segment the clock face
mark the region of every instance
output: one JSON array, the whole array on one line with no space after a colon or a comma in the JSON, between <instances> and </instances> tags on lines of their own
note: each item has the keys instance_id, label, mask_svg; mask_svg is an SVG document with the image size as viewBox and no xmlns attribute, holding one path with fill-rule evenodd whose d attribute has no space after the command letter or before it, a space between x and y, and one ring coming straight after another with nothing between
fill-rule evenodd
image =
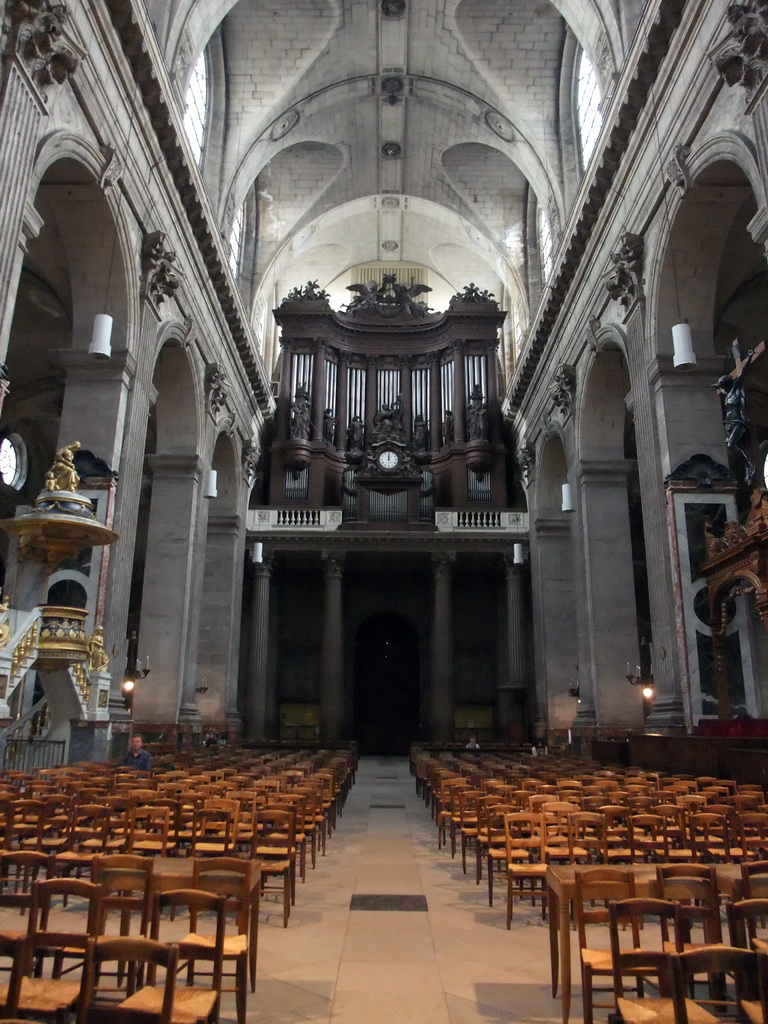
<instances>
[{"instance_id":1,"label":"clock face","mask_svg":"<svg viewBox=\"0 0 768 1024\"><path fill-rule=\"evenodd\" d=\"M398 455L395 451L389 450L385 450L380 452L377 459L379 467L384 470L394 470L398 465L400 460Z\"/></svg>"}]
</instances>

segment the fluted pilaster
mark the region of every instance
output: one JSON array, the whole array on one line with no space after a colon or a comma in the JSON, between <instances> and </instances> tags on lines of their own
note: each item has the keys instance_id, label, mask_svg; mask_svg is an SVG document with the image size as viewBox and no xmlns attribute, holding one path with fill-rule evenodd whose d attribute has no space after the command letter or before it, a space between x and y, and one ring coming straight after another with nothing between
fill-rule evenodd
<instances>
[{"instance_id":1,"label":"fluted pilaster","mask_svg":"<svg viewBox=\"0 0 768 1024\"><path fill-rule=\"evenodd\" d=\"M452 581L454 558L448 554L432 556L434 588L432 655L431 731L437 741L450 741L453 737L453 634L452 611Z\"/></svg>"},{"instance_id":2,"label":"fluted pilaster","mask_svg":"<svg viewBox=\"0 0 768 1024\"><path fill-rule=\"evenodd\" d=\"M323 553L324 588L323 621L321 664L320 732L323 743L336 743L341 737L343 710L343 602L342 582L344 569L344 555Z\"/></svg>"},{"instance_id":3,"label":"fluted pilaster","mask_svg":"<svg viewBox=\"0 0 768 1024\"><path fill-rule=\"evenodd\" d=\"M245 714L244 731L246 739L258 741L267 739L267 703L270 601L270 585L272 570L271 560L265 559L260 563L254 563L253 568L250 631L249 666L245 697Z\"/></svg>"}]
</instances>

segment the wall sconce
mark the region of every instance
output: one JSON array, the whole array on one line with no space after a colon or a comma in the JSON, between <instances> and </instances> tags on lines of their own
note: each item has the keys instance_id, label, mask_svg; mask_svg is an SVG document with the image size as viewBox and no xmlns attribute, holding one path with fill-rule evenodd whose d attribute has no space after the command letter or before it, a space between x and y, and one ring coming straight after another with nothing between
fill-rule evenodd
<instances>
[{"instance_id":1,"label":"wall sconce","mask_svg":"<svg viewBox=\"0 0 768 1024\"><path fill-rule=\"evenodd\" d=\"M651 700L656 695L653 683L652 654L652 644L642 637L639 645L641 665L637 665L634 674L631 668L630 662L627 662L627 673L626 677L632 686L641 686L644 699Z\"/></svg>"},{"instance_id":2,"label":"wall sconce","mask_svg":"<svg viewBox=\"0 0 768 1024\"><path fill-rule=\"evenodd\" d=\"M205 694L208 690L206 678L205 677L201 680L201 684L195 688L195 692L199 694Z\"/></svg>"},{"instance_id":3,"label":"wall sconce","mask_svg":"<svg viewBox=\"0 0 768 1024\"><path fill-rule=\"evenodd\" d=\"M686 321L673 326L672 330L673 348L673 364L676 369L689 369L697 364L697 359L692 346L692 336L690 326Z\"/></svg>"},{"instance_id":4,"label":"wall sconce","mask_svg":"<svg viewBox=\"0 0 768 1024\"><path fill-rule=\"evenodd\" d=\"M263 542L257 541L253 544L252 553L252 562L255 564L261 564L263 561Z\"/></svg>"},{"instance_id":5,"label":"wall sconce","mask_svg":"<svg viewBox=\"0 0 768 1024\"><path fill-rule=\"evenodd\" d=\"M515 543L513 550L513 564L520 565L524 564L524 547L522 543Z\"/></svg>"},{"instance_id":6,"label":"wall sconce","mask_svg":"<svg viewBox=\"0 0 768 1024\"><path fill-rule=\"evenodd\" d=\"M561 507L562 512L573 512L574 508L572 498L571 485L567 482L562 485L561 492L562 490Z\"/></svg>"},{"instance_id":7,"label":"wall sconce","mask_svg":"<svg viewBox=\"0 0 768 1024\"><path fill-rule=\"evenodd\" d=\"M128 638L126 665L126 681L140 680L145 678L150 674L149 661L149 656L147 656L144 667L142 667L142 661L137 657L138 649L138 638L135 629Z\"/></svg>"},{"instance_id":8,"label":"wall sconce","mask_svg":"<svg viewBox=\"0 0 768 1024\"><path fill-rule=\"evenodd\" d=\"M217 471L210 469L205 472L203 491L203 497L206 499L213 499L217 497Z\"/></svg>"},{"instance_id":9,"label":"wall sconce","mask_svg":"<svg viewBox=\"0 0 768 1024\"><path fill-rule=\"evenodd\" d=\"M88 350L89 357L95 360L108 360L111 356L111 339L113 323L113 319L109 314L101 313L95 315L91 341Z\"/></svg>"}]
</instances>

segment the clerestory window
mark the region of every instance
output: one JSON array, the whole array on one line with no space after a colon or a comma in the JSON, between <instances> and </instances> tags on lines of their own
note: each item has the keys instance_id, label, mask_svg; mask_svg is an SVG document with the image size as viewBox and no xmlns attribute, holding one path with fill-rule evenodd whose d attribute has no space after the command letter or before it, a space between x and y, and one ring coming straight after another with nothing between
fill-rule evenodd
<instances>
[{"instance_id":1,"label":"clerestory window","mask_svg":"<svg viewBox=\"0 0 768 1024\"><path fill-rule=\"evenodd\" d=\"M192 149L195 160L199 166L201 161L204 143L208 102L208 74L205 51L200 56L192 72L185 97L184 128Z\"/></svg>"},{"instance_id":2,"label":"clerestory window","mask_svg":"<svg viewBox=\"0 0 768 1024\"><path fill-rule=\"evenodd\" d=\"M602 126L602 117L598 77L594 67L586 52L582 50L578 68L576 95L576 105L582 163L585 168L594 151Z\"/></svg>"}]
</instances>

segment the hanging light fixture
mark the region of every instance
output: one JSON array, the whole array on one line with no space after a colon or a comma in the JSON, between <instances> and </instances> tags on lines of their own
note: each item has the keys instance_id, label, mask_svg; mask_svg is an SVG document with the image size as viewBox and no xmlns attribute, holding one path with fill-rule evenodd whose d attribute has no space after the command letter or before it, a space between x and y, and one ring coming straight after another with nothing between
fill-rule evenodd
<instances>
[{"instance_id":1,"label":"hanging light fixture","mask_svg":"<svg viewBox=\"0 0 768 1024\"><path fill-rule=\"evenodd\" d=\"M210 469L205 472L204 483L203 497L207 499L212 499L217 497L217 471Z\"/></svg>"},{"instance_id":2,"label":"hanging light fixture","mask_svg":"<svg viewBox=\"0 0 768 1024\"><path fill-rule=\"evenodd\" d=\"M562 512L573 512L574 508L572 498L571 486L567 481L562 485L561 492L562 490L561 509Z\"/></svg>"},{"instance_id":3,"label":"hanging light fixture","mask_svg":"<svg viewBox=\"0 0 768 1024\"><path fill-rule=\"evenodd\" d=\"M522 565L524 562L524 548L522 543L515 543L513 549L514 553L513 556L513 560L514 564L518 565Z\"/></svg>"},{"instance_id":4,"label":"hanging light fixture","mask_svg":"<svg viewBox=\"0 0 768 1024\"><path fill-rule=\"evenodd\" d=\"M261 564L263 561L263 543L259 541L256 541L253 546L252 553L252 560L254 564Z\"/></svg>"},{"instance_id":5,"label":"hanging light fixture","mask_svg":"<svg viewBox=\"0 0 768 1024\"><path fill-rule=\"evenodd\" d=\"M672 330L673 350L673 364L676 369L686 369L695 366L698 361L692 346L692 337L690 325L686 321L673 326Z\"/></svg>"},{"instance_id":6,"label":"hanging light fixture","mask_svg":"<svg viewBox=\"0 0 768 1024\"><path fill-rule=\"evenodd\" d=\"M88 350L88 356L95 360L108 360L111 356L111 339L113 323L113 318L104 312L95 315L91 341Z\"/></svg>"}]
</instances>

